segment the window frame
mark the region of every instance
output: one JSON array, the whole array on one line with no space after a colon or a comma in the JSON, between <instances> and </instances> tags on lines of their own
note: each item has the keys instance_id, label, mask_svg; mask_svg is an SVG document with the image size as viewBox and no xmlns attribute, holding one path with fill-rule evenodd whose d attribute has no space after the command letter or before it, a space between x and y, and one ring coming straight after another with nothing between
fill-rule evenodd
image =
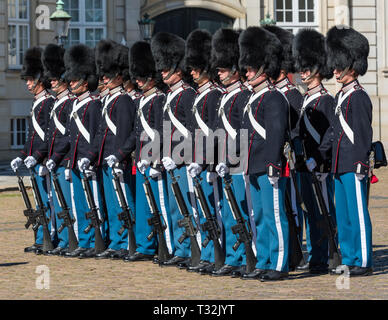
<instances>
[{"instance_id":1,"label":"window frame","mask_svg":"<svg viewBox=\"0 0 388 320\"><path fill-rule=\"evenodd\" d=\"M19 150L23 149L28 136L29 125L28 124L28 118L24 117L13 117L15 118L10 118L10 139L11 137L10 146L11 150ZM25 122L25 130L17 130L17 120L21 120ZM21 145L17 144L19 134L25 134L25 141L21 141Z\"/></svg>"},{"instance_id":2,"label":"window frame","mask_svg":"<svg viewBox=\"0 0 388 320\"><path fill-rule=\"evenodd\" d=\"M299 22L299 15L300 11L304 10L306 12L310 11L307 9L299 9L299 0L292 0L292 22L277 22L277 9L276 0L274 0L274 17L276 21L276 25L285 29L290 30L295 34L302 28L310 28L319 29L319 1L314 0L314 6L313 10L314 14L314 22ZM285 13L285 7L283 10Z\"/></svg>"},{"instance_id":3,"label":"window frame","mask_svg":"<svg viewBox=\"0 0 388 320\"><path fill-rule=\"evenodd\" d=\"M17 16L19 12L19 5L21 0L15 0L15 14L17 17L10 17L9 12L9 4L7 0L7 16L8 20L7 35L7 61L8 69L14 70L18 70L22 69L23 63L23 56L26 51L30 46L31 39L30 30L30 1L26 1L26 11L27 15L26 18L21 18ZM10 37L10 27L15 27L16 51L16 64L11 63L10 54L10 45L9 41ZM26 47L21 51L20 41L21 34L20 30L22 26L26 28L27 42Z\"/></svg>"},{"instance_id":4,"label":"window frame","mask_svg":"<svg viewBox=\"0 0 388 320\"><path fill-rule=\"evenodd\" d=\"M79 40L72 43L70 43L71 39L69 38L67 42L67 46L71 46L72 44L79 43L86 44L87 42L86 37L86 33L87 29L94 29L94 30L98 29L102 30L102 35L101 39L106 38L107 30L107 17L106 12L107 2L106 0L102 0L102 10L103 14L102 17L103 21L97 22L86 22L86 0L78 0L78 11L79 21L73 22L75 21L70 21L69 32L70 35L71 30L79 30Z\"/></svg>"}]
</instances>

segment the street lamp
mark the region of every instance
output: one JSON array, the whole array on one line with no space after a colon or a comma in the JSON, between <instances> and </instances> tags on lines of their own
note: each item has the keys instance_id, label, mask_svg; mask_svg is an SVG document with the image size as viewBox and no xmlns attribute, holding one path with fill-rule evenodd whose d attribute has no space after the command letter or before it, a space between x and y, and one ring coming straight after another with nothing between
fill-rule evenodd
<instances>
[{"instance_id":1,"label":"street lamp","mask_svg":"<svg viewBox=\"0 0 388 320\"><path fill-rule=\"evenodd\" d=\"M272 19L271 18L270 14L268 12L265 17L266 18L260 21L261 26L270 25L276 25L276 21Z\"/></svg>"},{"instance_id":2,"label":"street lamp","mask_svg":"<svg viewBox=\"0 0 388 320\"><path fill-rule=\"evenodd\" d=\"M151 19L148 13L145 13L143 17L140 21L138 21L139 26L141 35L144 40L148 42L149 41L151 40L153 34L155 23L155 21Z\"/></svg>"},{"instance_id":3,"label":"street lamp","mask_svg":"<svg viewBox=\"0 0 388 320\"><path fill-rule=\"evenodd\" d=\"M62 47L66 38L67 40L71 17L67 12L63 10L64 2L60 0L56 2L56 11L50 16L50 20L54 22L56 35L55 39L57 40L58 45L62 45Z\"/></svg>"}]
</instances>

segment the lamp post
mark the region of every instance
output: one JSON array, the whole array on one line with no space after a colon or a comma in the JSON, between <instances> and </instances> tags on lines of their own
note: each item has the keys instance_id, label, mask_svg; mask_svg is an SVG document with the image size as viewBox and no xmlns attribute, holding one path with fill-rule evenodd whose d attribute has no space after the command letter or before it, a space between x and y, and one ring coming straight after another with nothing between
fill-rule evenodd
<instances>
[{"instance_id":1,"label":"lamp post","mask_svg":"<svg viewBox=\"0 0 388 320\"><path fill-rule=\"evenodd\" d=\"M148 42L151 40L153 34L155 23L155 21L151 19L148 13L145 13L140 21L138 21L139 26L141 35L144 40Z\"/></svg>"},{"instance_id":2,"label":"lamp post","mask_svg":"<svg viewBox=\"0 0 388 320\"><path fill-rule=\"evenodd\" d=\"M50 16L50 20L54 22L56 35L55 39L57 40L58 45L59 45L63 46L66 39L67 39L71 17L67 12L63 10L64 2L60 0L56 1L56 11Z\"/></svg>"}]
</instances>

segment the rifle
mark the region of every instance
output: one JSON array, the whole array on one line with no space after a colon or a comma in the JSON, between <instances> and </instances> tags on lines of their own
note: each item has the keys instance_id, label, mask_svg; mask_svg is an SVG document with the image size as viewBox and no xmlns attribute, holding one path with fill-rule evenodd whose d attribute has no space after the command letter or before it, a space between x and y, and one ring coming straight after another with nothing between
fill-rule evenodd
<instances>
[{"instance_id":1,"label":"rifle","mask_svg":"<svg viewBox=\"0 0 388 320\"><path fill-rule=\"evenodd\" d=\"M296 199L301 208L306 214L308 213L307 208L301 196L297 182L296 175L295 158L295 154L293 151L289 142L286 142L284 149L284 154L288 160L290 173L291 180L293 184L295 191Z\"/></svg>"},{"instance_id":2,"label":"rifle","mask_svg":"<svg viewBox=\"0 0 388 320\"><path fill-rule=\"evenodd\" d=\"M329 260L328 262L329 266L329 270L335 269L339 265L341 264L341 258L336 239L337 229L333 222L333 219L327 208L323 195L321 186L320 182L316 176L314 172L311 173L313 191L315 196L319 211L321 216L323 216L324 226L325 233L328 240L329 252ZM304 152L305 162L307 157L307 156L304 144L303 145Z\"/></svg>"},{"instance_id":3,"label":"rifle","mask_svg":"<svg viewBox=\"0 0 388 320\"><path fill-rule=\"evenodd\" d=\"M91 188L89 184L89 179L84 170L83 172L82 183L85 194L90 211L85 214L86 219L91 219L90 223L84 231L85 234L89 233L92 228L94 228L95 234L95 253L97 254L103 252L105 249L105 244L101 233L100 226L102 222L99 218L98 213L98 209L95 202Z\"/></svg>"},{"instance_id":4,"label":"rifle","mask_svg":"<svg viewBox=\"0 0 388 320\"><path fill-rule=\"evenodd\" d=\"M146 237L150 241L156 234L158 241L158 256L159 264L168 261L171 257L168 250L164 232L167 228L166 224L162 222L163 217L160 214L148 177L143 173L144 181L143 186L146 197L153 217L148 219L148 225L153 226L153 231Z\"/></svg>"},{"instance_id":5,"label":"rifle","mask_svg":"<svg viewBox=\"0 0 388 320\"><path fill-rule=\"evenodd\" d=\"M205 223L201 225L203 231L207 232L207 238L203 241L202 245L205 249L211 240L213 241L215 262L215 269L217 270L221 268L224 264L225 260L225 255L222 248L221 249L220 240L221 230L216 220L214 215L212 215L204 193L203 189L201 185L201 179L197 177L193 178L194 184L194 188L196 196L199 201L200 206L204 215L206 219Z\"/></svg>"},{"instance_id":6,"label":"rifle","mask_svg":"<svg viewBox=\"0 0 388 320\"><path fill-rule=\"evenodd\" d=\"M293 213L290 196L288 190L286 190L285 199L285 203L286 213L289 225L289 232L290 246L292 250L290 257L290 270L300 265L304 265L305 263L304 257L302 251L302 247L301 242L298 235L298 227L296 223L296 218Z\"/></svg>"},{"instance_id":7,"label":"rifle","mask_svg":"<svg viewBox=\"0 0 388 320\"><path fill-rule=\"evenodd\" d=\"M120 177L112 166L113 181L112 179L115 192L121 208L122 212L118 214L118 219L124 223L118 233L121 237L126 228L128 231L128 241L129 255L135 254L136 250L136 242L135 238L134 229L135 219L132 211L129 207L126 200L121 184Z\"/></svg>"},{"instance_id":8,"label":"rifle","mask_svg":"<svg viewBox=\"0 0 388 320\"><path fill-rule=\"evenodd\" d=\"M27 219L25 226L27 230L31 225L34 232L35 243L36 241L36 233L38 229L39 225L37 222L37 216L36 212L32 207L26 188L24 184L23 178L17 174L19 191L21 192L22 197L25 204L26 210L23 211L24 215Z\"/></svg>"},{"instance_id":9,"label":"rifle","mask_svg":"<svg viewBox=\"0 0 388 320\"><path fill-rule=\"evenodd\" d=\"M31 176L30 179L33 193L36 204L36 211L35 209L38 225L42 225L43 231L43 247L42 249L44 253L54 249L54 245L53 245L48 227L48 223L49 219L46 215L47 207L45 207L38 187L35 174L34 169L30 169Z\"/></svg>"},{"instance_id":10,"label":"rifle","mask_svg":"<svg viewBox=\"0 0 388 320\"><path fill-rule=\"evenodd\" d=\"M251 273L255 268L257 261L251 246L252 238L252 231L250 226L248 222L248 228L247 230L246 222L242 216L241 212L238 206L235 196L231 187L232 183L232 179L228 181L225 177L224 180L224 192L227 200L237 224L231 228L233 233L237 236L237 241L233 247L233 251L237 251L241 244L244 243L246 255L246 272Z\"/></svg>"},{"instance_id":11,"label":"rifle","mask_svg":"<svg viewBox=\"0 0 388 320\"><path fill-rule=\"evenodd\" d=\"M74 251L78 246L78 241L76 236L74 230L73 226L76 220L70 215L70 209L63 194L62 189L58 180L58 177L56 173L53 172L51 173L53 182L54 190L56 195L62 211L57 214L58 218L64 221L58 229L58 233L62 233L67 226L68 234L69 248L69 252Z\"/></svg>"},{"instance_id":12,"label":"rifle","mask_svg":"<svg viewBox=\"0 0 388 320\"><path fill-rule=\"evenodd\" d=\"M191 266L197 266L200 261L201 252L198 244L196 239L197 229L195 228L182 194L181 190L172 170L170 170L169 173L171 177L172 181L171 185L173 193L175 198L180 212L184 218L178 221L178 225L182 228L184 227L185 231L182 235L177 241L181 244L186 238L190 237L191 249Z\"/></svg>"}]
</instances>

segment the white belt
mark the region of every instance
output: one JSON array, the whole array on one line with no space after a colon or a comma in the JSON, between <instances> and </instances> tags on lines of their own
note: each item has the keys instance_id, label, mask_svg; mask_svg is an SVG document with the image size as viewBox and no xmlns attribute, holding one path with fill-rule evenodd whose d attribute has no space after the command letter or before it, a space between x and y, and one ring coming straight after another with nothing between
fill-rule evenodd
<instances>
[{"instance_id":1,"label":"white belt","mask_svg":"<svg viewBox=\"0 0 388 320\"><path fill-rule=\"evenodd\" d=\"M183 86L172 93L168 93L167 100L164 106L164 112L166 112L167 110L170 119L173 124L182 135L187 139L189 136L189 132L183 125L174 115L171 110L170 105L170 104L174 98L184 90Z\"/></svg>"},{"instance_id":2,"label":"white belt","mask_svg":"<svg viewBox=\"0 0 388 320\"><path fill-rule=\"evenodd\" d=\"M254 130L265 140L266 140L266 130L257 122L252 113L251 106L252 103L257 99L270 90L267 86L266 88L251 96L250 100L249 101L244 110L244 116L246 112L247 113L252 126L253 126Z\"/></svg>"},{"instance_id":3,"label":"white belt","mask_svg":"<svg viewBox=\"0 0 388 320\"><path fill-rule=\"evenodd\" d=\"M236 131L231 125L227 119L226 117L224 108L227 102L235 95L242 90L239 88L238 88L236 89L227 95L222 98L220 107L218 113L219 116L221 116L222 121L226 130L233 140L235 140L237 136L237 132Z\"/></svg>"},{"instance_id":4,"label":"white belt","mask_svg":"<svg viewBox=\"0 0 388 320\"><path fill-rule=\"evenodd\" d=\"M33 104L31 116L32 116L32 122L34 129L37 133L41 139L43 142L45 138L45 133L44 131L39 125L35 117L35 115L34 111L37 106L47 98L48 97L44 96L39 99Z\"/></svg>"},{"instance_id":5,"label":"white belt","mask_svg":"<svg viewBox=\"0 0 388 320\"><path fill-rule=\"evenodd\" d=\"M51 113L51 118L53 118L55 124L57 129L61 132L62 135L65 135L66 128L62 124L59 120L55 111L61 105L67 100L71 98L68 96L64 96L64 97L55 103Z\"/></svg>"},{"instance_id":6,"label":"white belt","mask_svg":"<svg viewBox=\"0 0 388 320\"><path fill-rule=\"evenodd\" d=\"M102 113L104 117L108 127L116 137L117 133L117 128L115 124L113 123L108 114L108 109L107 109L110 103L115 99L122 94L121 92L117 92L117 93L105 100L104 107Z\"/></svg>"},{"instance_id":7,"label":"white belt","mask_svg":"<svg viewBox=\"0 0 388 320\"><path fill-rule=\"evenodd\" d=\"M78 104L77 103L77 99L74 103L73 106L73 110L69 119L74 118L76 124L80 132L89 144L90 144L90 135L88 131L86 129L79 117L77 111L83 106L91 101L92 99L90 96Z\"/></svg>"},{"instance_id":8,"label":"white belt","mask_svg":"<svg viewBox=\"0 0 388 320\"><path fill-rule=\"evenodd\" d=\"M210 132L209 128L206 124L202 119L198 112L197 107L198 103L213 89L208 88L198 96L195 100L192 111L198 124L200 128L208 138Z\"/></svg>"},{"instance_id":9,"label":"white belt","mask_svg":"<svg viewBox=\"0 0 388 320\"><path fill-rule=\"evenodd\" d=\"M155 137L155 134L153 130L149 125L145 118L142 110L145 105L156 96L156 93L153 94L146 98L144 97L141 98L138 113L138 115L140 119L142 126L148 136L150 137L151 141L154 141Z\"/></svg>"},{"instance_id":10,"label":"white belt","mask_svg":"<svg viewBox=\"0 0 388 320\"><path fill-rule=\"evenodd\" d=\"M339 116L339 119L342 127L345 133L353 145L354 143L354 133L353 131L348 124L345 119L342 112L342 104L350 95L356 91L356 89L352 87L343 97L342 94L343 94L341 91L335 113Z\"/></svg>"}]
</instances>

